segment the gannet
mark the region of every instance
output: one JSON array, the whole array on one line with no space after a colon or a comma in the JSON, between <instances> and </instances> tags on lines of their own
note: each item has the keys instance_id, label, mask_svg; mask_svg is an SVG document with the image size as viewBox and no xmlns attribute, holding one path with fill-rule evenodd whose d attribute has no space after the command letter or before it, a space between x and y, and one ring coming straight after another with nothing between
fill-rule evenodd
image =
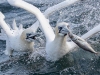
<instances>
[{"instance_id":1,"label":"gannet","mask_svg":"<svg viewBox=\"0 0 100 75\"><path fill-rule=\"evenodd\" d=\"M6 50L4 51L6 55L12 56L13 49L15 51L33 51L34 50L34 46L33 48L34 44L33 40L34 40L36 35L34 35L36 34L31 31L34 29L30 30L32 29L26 30L22 27L22 25L19 26L19 29L16 25L15 20L13 22L12 28L13 27L12 29L9 25L7 25L5 21L4 22L5 16L3 15L4 14L0 12L0 25L3 29L7 36L6 43ZM29 35L31 32L32 37ZM31 38L33 39L30 39Z\"/></svg>"}]
</instances>

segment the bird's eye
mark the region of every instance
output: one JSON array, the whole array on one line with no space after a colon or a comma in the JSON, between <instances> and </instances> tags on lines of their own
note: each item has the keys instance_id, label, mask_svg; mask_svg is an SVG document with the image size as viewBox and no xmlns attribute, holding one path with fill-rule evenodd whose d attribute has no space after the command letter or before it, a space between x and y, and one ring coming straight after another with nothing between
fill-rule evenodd
<instances>
[{"instance_id":1,"label":"bird's eye","mask_svg":"<svg viewBox=\"0 0 100 75\"><path fill-rule=\"evenodd\" d=\"M28 36L29 36L32 34L30 33L25 34Z\"/></svg>"}]
</instances>

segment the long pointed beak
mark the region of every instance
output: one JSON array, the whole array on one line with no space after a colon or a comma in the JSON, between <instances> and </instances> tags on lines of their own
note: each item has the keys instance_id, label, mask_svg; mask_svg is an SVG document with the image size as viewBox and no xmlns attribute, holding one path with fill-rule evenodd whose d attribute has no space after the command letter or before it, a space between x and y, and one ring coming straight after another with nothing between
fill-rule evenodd
<instances>
[{"instance_id":1,"label":"long pointed beak","mask_svg":"<svg viewBox=\"0 0 100 75\"><path fill-rule=\"evenodd\" d=\"M39 36L39 34L37 33L27 33L26 35L26 39L37 39L35 38Z\"/></svg>"}]
</instances>

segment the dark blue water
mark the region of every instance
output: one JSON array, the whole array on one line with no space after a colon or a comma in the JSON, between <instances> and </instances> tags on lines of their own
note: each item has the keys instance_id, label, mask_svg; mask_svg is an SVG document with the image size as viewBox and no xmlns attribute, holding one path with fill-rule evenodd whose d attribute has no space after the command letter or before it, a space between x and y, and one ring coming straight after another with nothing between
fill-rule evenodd
<instances>
[{"instance_id":1,"label":"dark blue water","mask_svg":"<svg viewBox=\"0 0 100 75\"><path fill-rule=\"evenodd\" d=\"M16 53L19 55L14 55L16 56L11 59L10 59L2 52L4 51L6 47L5 44L6 42L1 40L0 43L0 75L41 75L39 74L44 75L100 75L100 59L99 55L95 55L91 53L85 51L79 48L75 49L76 50L72 52L68 54L67 54L62 58L55 62L48 62L42 57L40 57L35 61L31 59L29 59L28 54L29 53L21 53L23 54ZM55 26L57 22L61 22L64 21L69 23L70 25L70 27L73 32L74 33L80 36L88 31L92 28L99 24L100 24L100 0L84 0L81 2L79 2L72 5L61 10L56 12L49 17L50 21L50 23L53 27ZM4 14L6 18L5 19L7 23L12 24L13 19L15 19L17 23L17 25L22 24L25 28L32 25L37 19L36 18L34 15L22 9L10 6L7 2L6 0L3 2L4 1L0 1L0 12L1 10ZM35 5L37 7L43 12L49 7L54 5L58 3L64 1L62 0L43 0L45 1L37 0L33 0L35 1L29 0L26 1L28 2ZM100 33L96 34L87 40L92 46L96 51L100 51Z\"/></svg>"}]
</instances>

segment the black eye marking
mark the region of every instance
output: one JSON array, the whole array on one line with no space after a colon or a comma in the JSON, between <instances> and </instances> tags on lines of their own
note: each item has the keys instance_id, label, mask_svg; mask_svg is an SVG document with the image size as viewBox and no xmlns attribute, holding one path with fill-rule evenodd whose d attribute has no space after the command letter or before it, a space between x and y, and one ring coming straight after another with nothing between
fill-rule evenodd
<instances>
[{"instance_id":1,"label":"black eye marking","mask_svg":"<svg viewBox=\"0 0 100 75\"><path fill-rule=\"evenodd\" d=\"M59 34L63 28L64 27L59 26L58 28L59 30Z\"/></svg>"},{"instance_id":2,"label":"black eye marking","mask_svg":"<svg viewBox=\"0 0 100 75\"><path fill-rule=\"evenodd\" d=\"M29 36L32 34L30 33L25 34L28 36Z\"/></svg>"},{"instance_id":3,"label":"black eye marking","mask_svg":"<svg viewBox=\"0 0 100 75\"><path fill-rule=\"evenodd\" d=\"M59 30L63 29L61 28L63 27L58 27Z\"/></svg>"}]
</instances>

